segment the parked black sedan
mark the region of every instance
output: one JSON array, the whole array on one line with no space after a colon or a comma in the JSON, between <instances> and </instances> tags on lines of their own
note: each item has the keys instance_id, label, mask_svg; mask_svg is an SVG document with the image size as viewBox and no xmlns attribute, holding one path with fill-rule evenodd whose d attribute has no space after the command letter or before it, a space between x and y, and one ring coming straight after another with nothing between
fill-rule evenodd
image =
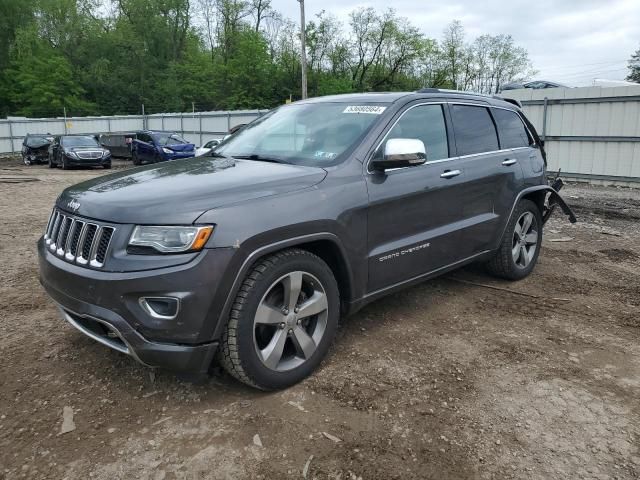
<instances>
[{"instance_id":1,"label":"parked black sedan","mask_svg":"<svg viewBox=\"0 0 640 480\"><path fill-rule=\"evenodd\" d=\"M75 166L90 167L99 166L107 169L111 168L111 155L110 151L99 144L95 136L89 135L62 135L54 137L53 141L49 148L49 168L56 168L59 164L64 170Z\"/></svg>"}]
</instances>

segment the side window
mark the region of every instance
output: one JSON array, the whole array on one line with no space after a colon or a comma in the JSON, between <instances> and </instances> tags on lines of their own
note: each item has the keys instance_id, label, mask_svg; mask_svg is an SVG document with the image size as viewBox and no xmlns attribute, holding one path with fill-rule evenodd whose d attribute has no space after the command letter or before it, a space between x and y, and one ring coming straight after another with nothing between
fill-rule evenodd
<instances>
[{"instance_id":1,"label":"side window","mask_svg":"<svg viewBox=\"0 0 640 480\"><path fill-rule=\"evenodd\" d=\"M521 119L517 113L513 111L498 108L494 108L493 113L498 129L501 148L512 148L527 147L531 145L531 140Z\"/></svg>"},{"instance_id":2,"label":"side window","mask_svg":"<svg viewBox=\"0 0 640 480\"><path fill-rule=\"evenodd\" d=\"M389 132L386 137L384 142L375 154L375 158L383 156L384 146L387 140L395 138L406 138L422 140L425 146L427 162L448 158L449 152L446 127L442 107L442 105L422 105L411 108L403 113L399 120Z\"/></svg>"},{"instance_id":3,"label":"side window","mask_svg":"<svg viewBox=\"0 0 640 480\"><path fill-rule=\"evenodd\" d=\"M454 132L458 156L475 154L499 150L498 137L493 121L487 108L478 106L459 105L453 104L451 109Z\"/></svg>"}]
</instances>

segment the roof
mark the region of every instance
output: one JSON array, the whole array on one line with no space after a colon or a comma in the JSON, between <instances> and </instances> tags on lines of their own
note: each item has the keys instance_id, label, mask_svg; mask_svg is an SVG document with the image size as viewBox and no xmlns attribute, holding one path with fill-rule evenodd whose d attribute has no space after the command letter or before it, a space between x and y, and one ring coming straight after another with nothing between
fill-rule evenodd
<instances>
[{"instance_id":1,"label":"roof","mask_svg":"<svg viewBox=\"0 0 640 480\"><path fill-rule=\"evenodd\" d=\"M141 133L156 134L160 133L173 134L177 134L177 132L173 130L152 130L146 129L148 130L139 130L134 133Z\"/></svg>"}]
</instances>

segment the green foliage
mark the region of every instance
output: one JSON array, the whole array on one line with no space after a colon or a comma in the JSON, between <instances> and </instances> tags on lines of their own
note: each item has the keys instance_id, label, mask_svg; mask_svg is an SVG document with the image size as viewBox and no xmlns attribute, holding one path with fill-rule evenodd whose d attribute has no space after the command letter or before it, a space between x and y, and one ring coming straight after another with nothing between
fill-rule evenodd
<instances>
[{"instance_id":1,"label":"green foliage","mask_svg":"<svg viewBox=\"0 0 640 480\"><path fill-rule=\"evenodd\" d=\"M300 97L300 75L299 26L272 9L270 0L0 0L0 114L60 116L64 107L69 115L140 113L142 103L148 112L257 108L269 108ZM527 52L516 46L510 35L484 36L465 44L463 26L457 21L449 26L440 42L427 37L393 10L377 11L370 7L353 10L346 26L324 10L307 24L308 87L310 96L365 91L413 90L424 86L470 88L482 91L493 91L504 82L525 74L530 68Z\"/></svg>"},{"instance_id":2,"label":"green foliage","mask_svg":"<svg viewBox=\"0 0 640 480\"><path fill-rule=\"evenodd\" d=\"M640 83L640 49L638 49L631 57L629 61L629 67L630 72L626 80Z\"/></svg>"}]
</instances>

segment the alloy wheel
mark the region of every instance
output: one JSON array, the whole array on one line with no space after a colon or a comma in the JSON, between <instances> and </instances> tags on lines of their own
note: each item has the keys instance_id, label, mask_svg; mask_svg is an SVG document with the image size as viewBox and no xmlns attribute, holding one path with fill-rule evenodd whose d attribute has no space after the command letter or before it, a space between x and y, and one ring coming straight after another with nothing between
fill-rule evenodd
<instances>
[{"instance_id":1,"label":"alloy wheel","mask_svg":"<svg viewBox=\"0 0 640 480\"><path fill-rule=\"evenodd\" d=\"M512 246L512 254L513 260L516 266L523 269L528 267L535 255L538 245L539 234L538 229L537 220L534 214L529 211L525 211L519 218L515 225Z\"/></svg>"},{"instance_id":2,"label":"alloy wheel","mask_svg":"<svg viewBox=\"0 0 640 480\"><path fill-rule=\"evenodd\" d=\"M258 305L254 320L254 344L257 354L263 365L272 370L283 372L296 368L311 358L321 341L326 331L328 315L328 299L324 288L318 279L309 273L301 271L293 271L279 278L270 286Z\"/></svg>"}]
</instances>

